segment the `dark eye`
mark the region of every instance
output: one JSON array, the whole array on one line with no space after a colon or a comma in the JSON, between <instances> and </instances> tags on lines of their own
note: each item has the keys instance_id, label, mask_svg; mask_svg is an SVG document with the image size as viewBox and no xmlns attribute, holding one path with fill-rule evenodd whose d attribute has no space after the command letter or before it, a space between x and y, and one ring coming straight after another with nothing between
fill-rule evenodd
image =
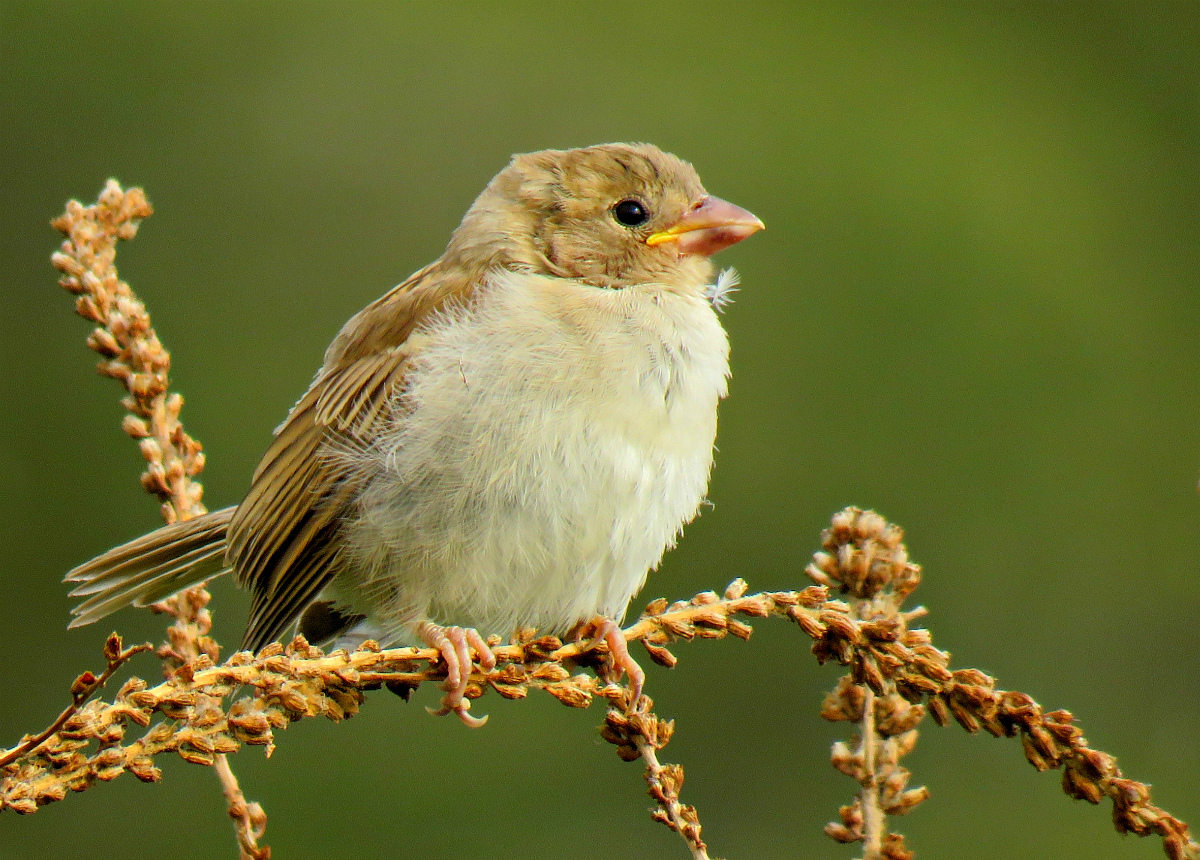
<instances>
[{"instance_id":1,"label":"dark eye","mask_svg":"<svg viewBox=\"0 0 1200 860\"><path fill-rule=\"evenodd\" d=\"M629 199L617 203L612 209L615 219L624 226L633 227L641 225L649 219L649 213L643 204L639 200Z\"/></svg>"}]
</instances>

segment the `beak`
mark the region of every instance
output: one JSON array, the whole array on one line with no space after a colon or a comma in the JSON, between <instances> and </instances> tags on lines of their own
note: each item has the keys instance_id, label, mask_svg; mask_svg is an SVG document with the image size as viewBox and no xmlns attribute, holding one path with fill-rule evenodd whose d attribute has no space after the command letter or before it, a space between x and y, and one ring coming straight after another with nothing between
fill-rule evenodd
<instances>
[{"instance_id":1,"label":"beak","mask_svg":"<svg viewBox=\"0 0 1200 860\"><path fill-rule=\"evenodd\" d=\"M647 245L654 246L674 241L681 255L694 254L709 256L734 244L765 228L761 220L748 211L724 200L711 196L702 200L699 205L668 229L653 234L645 240Z\"/></svg>"}]
</instances>

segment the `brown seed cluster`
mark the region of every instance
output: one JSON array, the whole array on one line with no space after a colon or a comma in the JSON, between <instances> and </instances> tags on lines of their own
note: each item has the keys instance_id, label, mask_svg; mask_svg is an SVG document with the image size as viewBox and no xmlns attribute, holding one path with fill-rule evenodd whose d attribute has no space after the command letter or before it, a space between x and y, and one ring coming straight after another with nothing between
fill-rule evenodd
<instances>
[{"instance_id":1,"label":"brown seed cluster","mask_svg":"<svg viewBox=\"0 0 1200 860\"><path fill-rule=\"evenodd\" d=\"M73 790L86 790L94 781L95 771L102 769L105 782L127 769L151 781L158 780L158 771L149 767L148 757L171 751L194 763L211 765L215 753L232 752L244 743L274 749L275 731L305 717L323 716L336 721L355 715L368 692L387 684L414 689L426 681L445 681L445 669L436 650L425 648L382 649L370 640L355 652L336 651L328 655L298 636L288 647L275 643L256 654L241 652L217 666L209 653L199 653L175 669L156 687L134 677L124 684L112 702L90 701L65 721L61 731L48 732L36 745L24 744L5 754L0 807L26 812L66 795L45 789L60 783ZM531 689L542 689L571 707L586 707L598 695L625 708L628 691L584 673L572 675L566 666L589 658L582 643L563 644L555 637L542 637L495 647L499 668L487 673L474 666L471 694L476 698L492 687L507 698L521 698ZM661 747L670 735L666 725L646 712L628 724ZM151 730L133 743L124 743L130 724ZM681 623L691 609L666 615L668 623ZM100 758L80 754L90 742L99 745ZM236 692L245 688L254 692L231 701ZM35 801L14 806L10 801L19 797ZM206 597L188 605L202 608ZM167 720L149 727L158 715Z\"/></svg>"},{"instance_id":2,"label":"brown seed cluster","mask_svg":"<svg viewBox=\"0 0 1200 860\"><path fill-rule=\"evenodd\" d=\"M298 637L290 646L270 645L255 656L245 651L216 666L208 636L207 594L185 593L161 605L178 617L166 659L192 655L155 688L132 678L111 703L89 702L70 726L70 737L51 734L37 748L25 750L0 776L0 807L29 812L65 796L64 786L79 791L128 771L147 781L157 781L162 774L152 763L152 756L172 751L193 764L212 765L243 744L262 745L271 753L279 730L299 719L316 715L339 721L356 713L367 692L382 686L409 691L428 681L443 682L446 673L436 650L408 648L382 650L372 641L351 654L341 651L327 655ZM658 763L654 753L669 741L674 724L653 716L647 696L631 708L627 689L570 668L603 662L607 648L523 631L509 645L493 644L499 666L489 673L475 666L467 695L476 699L492 688L507 699L523 698L530 689L542 689L570 707L586 707L598 696L610 704L604 735L615 743L622 758L642 757L647 763L647 782L659 807L654 816L681 834L692 848L694 857L706 859L695 810L678 802L683 768ZM750 627L734 616L785 615L805 598L792 592L746 595L745 583L737 579L721 598L711 591L673 604L656 600L650 611L624 632L628 640L648 638L664 644L678 637L747 635ZM140 739L124 744L128 728L150 728ZM229 701L239 689L252 689L254 694ZM8 798L28 801L13 807Z\"/></svg>"},{"instance_id":3,"label":"brown seed cluster","mask_svg":"<svg viewBox=\"0 0 1200 860\"><path fill-rule=\"evenodd\" d=\"M660 764L656 753L668 744L674 732L674 722L661 719L652 712L653 701L643 694L631 708L627 688L618 688L618 696L610 698L610 706L600 733L605 740L617 746L618 756L625 761L643 760L646 764L645 776L649 794L656 804L651 817L680 835L691 850L694 860L709 860L707 846L701 837L701 826L696 807L681 803L680 794L684 781L684 768L677 764Z\"/></svg>"},{"instance_id":4,"label":"brown seed cluster","mask_svg":"<svg viewBox=\"0 0 1200 860\"><path fill-rule=\"evenodd\" d=\"M98 325L88 338L88 346L104 357L98 366L99 373L120 380L129 394L122 401L128 413L121 427L136 440L147 465L141 479L143 486L162 501L164 518L168 523L204 513L201 485L191 480L203 470L205 460L200 444L185 433L178 419L184 401L179 394L168 394L170 355L157 338L145 307L117 273L115 259L117 241L135 237L139 222L153 211L141 189L122 190L116 181L110 179L95 205L87 206L70 200L64 213L51 224L68 237L51 261L64 275L58 283L76 296L76 312Z\"/></svg>"},{"instance_id":5,"label":"brown seed cluster","mask_svg":"<svg viewBox=\"0 0 1200 860\"><path fill-rule=\"evenodd\" d=\"M78 676L73 683L70 691L72 702L48 728L39 734L25 736L17 746L0 755L0 772L18 774L22 771L20 763L56 736L69 736L80 725L79 712L91 696L101 689L118 669L135 654L150 649L149 643L125 649L120 637L114 632L105 643L104 652L108 666L99 677L89 671ZM35 812L38 805L36 788L27 782L15 781L11 788L0 791L0 810L7 806L21 813ZM50 787L51 800L62 799L70 785ZM123 733L114 731L105 737L105 741L119 741ZM60 750L59 761L63 760L75 751ZM95 762L98 771L104 769L104 762Z\"/></svg>"},{"instance_id":6,"label":"brown seed cluster","mask_svg":"<svg viewBox=\"0 0 1200 860\"><path fill-rule=\"evenodd\" d=\"M1118 832L1160 836L1170 860L1200 860L1200 845L1191 839L1186 824L1150 803L1149 786L1123 777L1113 755L1093 750L1067 710L1043 712L1040 705L1025 693L997 689L995 680L977 669L950 670L948 654L934 647L928 630L906 628L909 621L924 614L921 609L903 613L899 604L919 585L920 569L908 561L900 530L872 512L849 508L834 516L832 526L823 533L823 547L806 571L813 580L854 598L845 615L834 620L827 605L816 621L796 619L814 639L813 651L821 659L835 658L852 670L826 702L823 713L829 718L860 722L861 733L852 745L834 745L834 765L858 779L865 789L853 806L843 808L842 820L826 829L836 839L864 840L864 860L911 857L899 836L886 833L885 815L906 813L925 798L924 789L904 791L909 774L893 762L913 745L923 703L939 726L954 720L971 733L985 730L996 737L1020 736L1026 759L1038 769L1063 768L1063 790L1072 797L1098 803L1107 796L1112 802L1114 823ZM867 751L870 735L878 737L873 767ZM873 820L871 802L882 815Z\"/></svg>"},{"instance_id":7,"label":"brown seed cluster","mask_svg":"<svg viewBox=\"0 0 1200 860\"><path fill-rule=\"evenodd\" d=\"M212 623L211 615L207 607L212 597L203 584L169 597L151 608L174 619L167 632L167 640L158 647L155 653L163 662L165 678L169 679L177 672L193 671L189 666L215 664L219 658L219 644L210 636ZM218 778L227 806L227 813L233 821L239 848L239 860L271 860L271 846L258 844L266 832L267 815L259 803L247 801L226 754L214 749L211 764ZM203 703L210 709L221 704L209 700ZM193 763L209 764L209 762L192 758Z\"/></svg>"},{"instance_id":8,"label":"brown seed cluster","mask_svg":"<svg viewBox=\"0 0 1200 860\"><path fill-rule=\"evenodd\" d=\"M220 645L211 637L212 619L207 606L212 596L202 585L181 592L151 606L154 611L165 614L175 620L167 632L167 640L156 649L156 655L164 661L164 670L167 676L202 655L214 664L219 660Z\"/></svg>"},{"instance_id":9,"label":"brown seed cluster","mask_svg":"<svg viewBox=\"0 0 1200 860\"><path fill-rule=\"evenodd\" d=\"M86 207L73 200L53 225L68 237L51 261L64 275L59 284L77 295L76 311L99 326L89 335L88 345L104 357L98 371L122 381L129 395L122 401L129 412L121 427L136 440L148 467L141 477L142 487L160 499L160 513L168 524L204 514L201 483L196 479L206 464L200 444L186 434L179 420L183 397L168 393L170 356L155 334L144 306L117 274L114 261L118 241L135 237L139 221L153 213L141 189L123 190L111 179L96 204ZM197 625L207 625L207 594L202 585L157 606L177 619L169 631L169 641L157 650L169 672L204 651L216 662L219 649ZM241 860L268 860L270 848L256 844L265 828L265 814L257 804L247 804L228 761L218 752L215 765L239 841Z\"/></svg>"},{"instance_id":10,"label":"brown seed cluster","mask_svg":"<svg viewBox=\"0 0 1200 860\"><path fill-rule=\"evenodd\" d=\"M857 723L859 732L848 741L835 742L830 755L835 768L859 782L860 790L853 803L840 807L838 821L826 825L826 833L837 842L863 844L863 860L910 860L913 856L902 835L888 830L888 816L905 815L929 796L926 788L908 789L911 773L898 762L917 745L917 726L926 713L918 695L907 698L898 692L897 674L907 661L932 659L926 631L907 629L907 622L920 614L903 614L902 604L920 583L920 568L909 562L900 531L875 513L849 509L839 513L823 536L823 550L816 554L807 574L824 588L836 588L851 600L817 618L825 630L815 630L813 651L821 661L835 659L851 668L824 702L822 716L830 720Z\"/></svg>"},{"instance_id":11,"label":"brown seed cluster","mask_svg":"<svg viewBox=\"0 0 1200 860\"><path fill-rule=\"evenodd\" d=\"M871 782L881 814L905 812L925 797L922 789L910 790L899 760L910 747L924 707L941 723L956 719L967 728L1021 736L1035 766L1064 766L1069 794L1092 800L1112 798L1119 830L1162 836L1170 858L1200 859L1183 823L1150 804L1146 786L1123 778L1110 756L1091 750L1065 711L1046 713L1024 694L996 690L993 680L975 670L949 671L945 654L933 648L928 631L905 627L917 611L884 618L880 593L861 592L852 603L828 597L840 571L819 559L810 572L829 581L800 591L746 594L745 583L737 579L721 596L711 591L671 604L659 599L624 633L628 641L641 640L663 661L675 660L666 646L677 639L740 636L750 631L744 619L778 616L792 620L813 638L813 650L823 659L836 658L852 669L824 707L828 717L862 723L871 714L871 731L860 730L859 739L876 738L872 761L858 738L837 751L840 765ZM199 654L153 689L133 678L110 704L90 701L67 728L68 735L51 734L37 748L27 749L0 770L0 807L27 812L127 770L151 782L159 777L151 757L168 751L201 765L244 743L273 747L276 731L299 719L316 715L339 721L356 713L367 692L385 685L405 691L446 678L438 653L432 649L380 649L370 641L357 651L326 654L297 637L290 646L272 645L255 655L243 652L216 666L208 654ZM636 750L648 764L648 781L659 807L655 817L673 823L696 853L700 833L694 811L677 802L682 772L646 759L669 739L674 726L648 714L649 704L630 710L625 690L586 673L572 673L573 666L594 664L605 650L524 632L511 643L494 647L499 666L489 673L474 666L469 696L476 699L492 688L506 699L521 699L532 689L542 689L571 707L585 707L598 696L611 704L604 731L625 759ZM867 830L867 810L859 797L858 813L852 804L831 832L850 837ZM898 836L878 828L879 857L908 857ZM124 743L124 732L132 726L147 727L158 714L165 719L132 743ZM896 564L896 555L887 558L865 544L859 549L879 564ZM912 583L916 572L905 561L901 582ZM859 556L842 553L861 572ZM239 688L254 692L229 703ZM96 753L84 753L83 741L93 743ZM841 535L841 529L827 536L827 544Z\"/></svg>"},{"instance_id":12,"label":"brown seed cluster","mask_svg":"<svg viewBox=\"0 0 1200 860\"><path fill-rule=\"evenodd\" d=\"M840 822L828 824L825 832L839 843L862 842L872 846L877 839L868 827L882 828L884 816L907 814L930 795L926 788L907 789L912 774L898 762L915 747L919 735L915 728L924 715L924 707L909 703L898 695L877 696L867 688L843 676L838 686L825 700L822 716L832 721L848 721L860 724L860 733L847 742L839 741L833 745L831 757L834 767L860 783L862 791L852 804L840 808ZM910 855L900 834L879 832L877 854L888 860L906 860Z\"/></svg>"}]
</instances>

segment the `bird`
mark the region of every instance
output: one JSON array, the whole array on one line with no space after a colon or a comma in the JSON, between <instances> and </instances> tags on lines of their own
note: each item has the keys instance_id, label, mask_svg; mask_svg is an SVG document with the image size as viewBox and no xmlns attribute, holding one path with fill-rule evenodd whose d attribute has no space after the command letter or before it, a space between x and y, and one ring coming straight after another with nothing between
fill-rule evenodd
<instances>
[{"instance_id":1,"label":"bird","mask_svg":"<svg viewBox=\"0 0 1200 860\"><path fill-rule=\"evenodd\" d=\"M728 337L718 316L737 278L728 270L715 279L711 256L764 228L751 212L707 193L691 164L650 144L614 144L516 154L472 203L442 255L353 316L334 338L311 385L278 427L242 503L160 528L72 569L73 627L94 622L127 605L144 606L228 571L253 597L242 648L256 651L294 628L312 642L417 644L435 648L446 665L445 694L437 711L479 726L464 695L474 655L485 671L497 665L486 638L528 626L556 636L591 631L590 648L606 642L613 667L628 674L636 699L644 677L617 626L629 603L705 501L713 458L718 402L726 396L730 372Z\"/></svg>"}]
</instances>

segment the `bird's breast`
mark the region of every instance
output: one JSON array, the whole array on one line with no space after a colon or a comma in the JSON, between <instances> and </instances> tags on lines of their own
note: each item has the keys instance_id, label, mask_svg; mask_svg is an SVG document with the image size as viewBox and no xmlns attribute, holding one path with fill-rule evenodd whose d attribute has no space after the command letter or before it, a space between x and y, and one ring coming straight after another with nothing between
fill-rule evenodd
<instances>
[{"instance_id":1,"label":"bird's breast","mask_svg":"<svg viewBox=\"0 0 1200 860\"><path fill-rule=\"evenodd\" d=\"M396 615L426 614L443 623L465 624L505 636L518 624L559 631L596 613L618 615L704 499L712 458L717 402L726 392L729 350L725 333L700 288L691 296L654 286L607 290L552 278L507 273L493 278L468 304L444 311L422 331L395 424L363 458L364 488L353 539L362 585L392 595Z\"/></svg>"}]
</instances>

